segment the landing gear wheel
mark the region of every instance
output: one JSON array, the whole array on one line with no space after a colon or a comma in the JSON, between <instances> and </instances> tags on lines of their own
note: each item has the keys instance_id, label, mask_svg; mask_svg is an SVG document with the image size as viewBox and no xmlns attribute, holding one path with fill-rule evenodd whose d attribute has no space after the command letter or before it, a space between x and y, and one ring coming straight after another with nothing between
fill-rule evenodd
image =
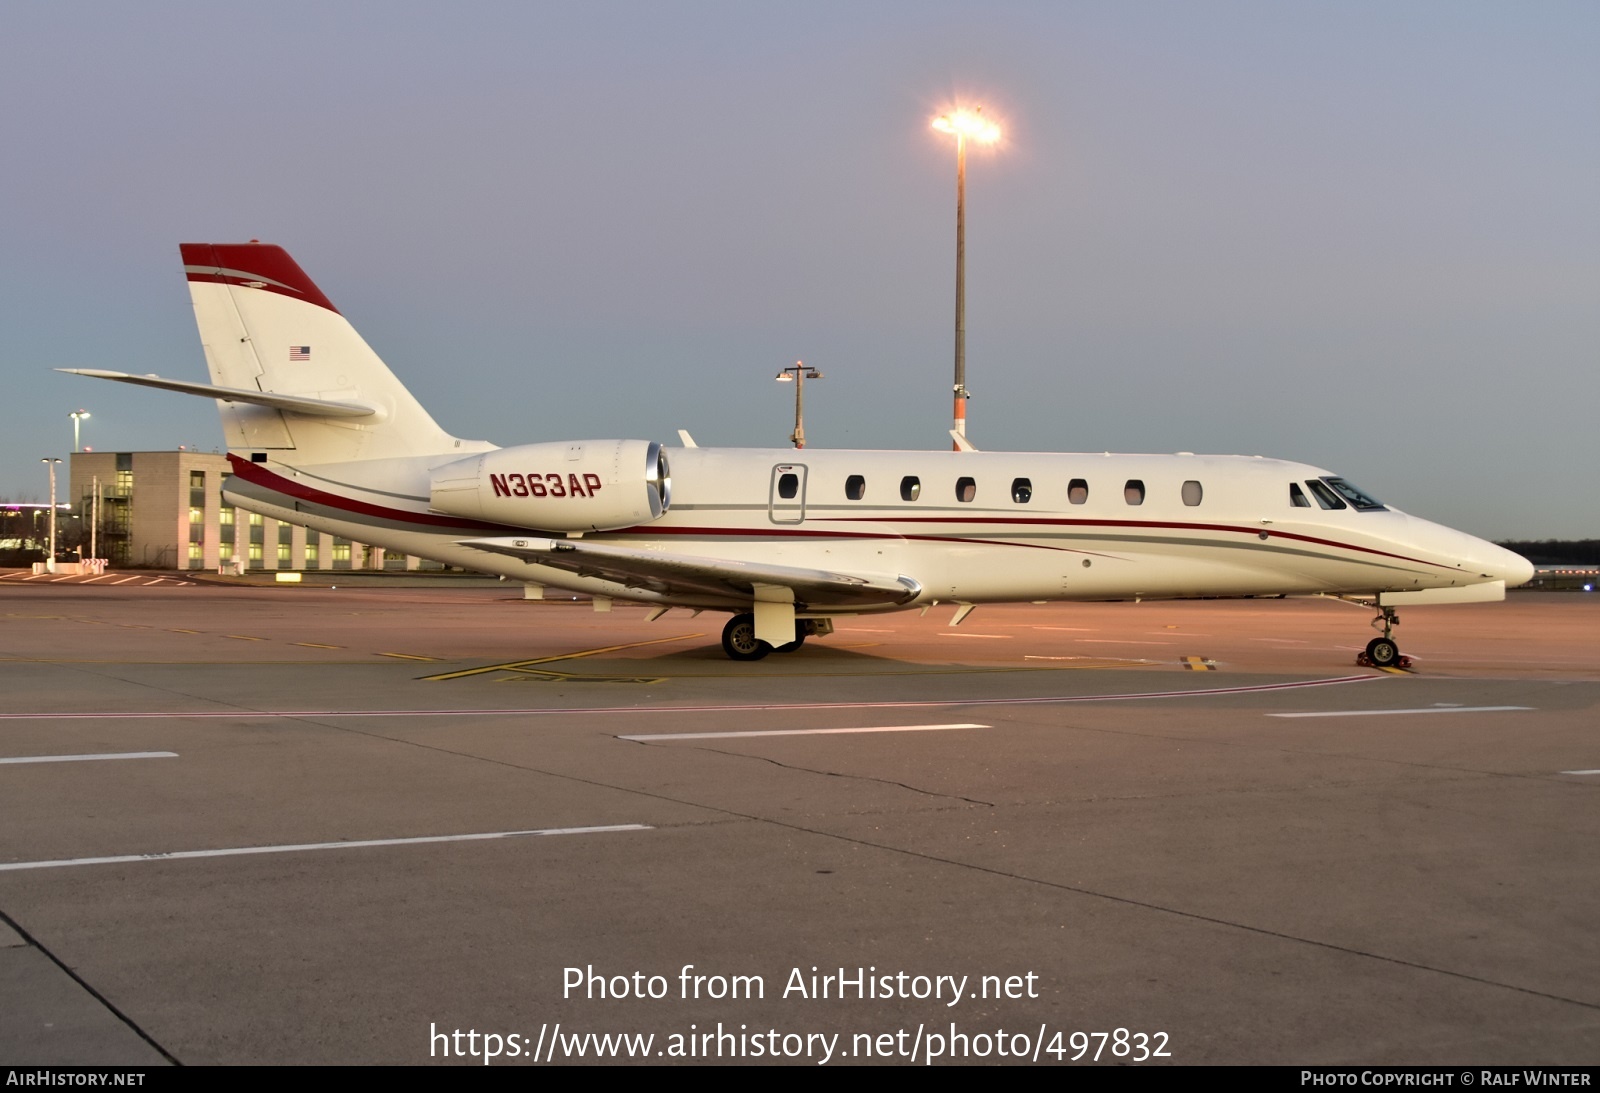
<instances>
[{"instance_id":1,"label":"landing gear wheel","mask_svg":"<svg viewBox=\"0 0 1600 1093\"><path fill-rule=\"evenodd\" d=\"M726 655L731 659L738 661L755 661L763 658L772 650L772 646L756 638L755 633L755 620L752 614L735 614L725 625L722 636L722 645Z\"/></svg>"},{"instance_id":2,"label":"landing gear wheel","mask_svg":"<svg viewBox=\"0 0 1600 1093\"><path fill-rule=\"evenodd\" d=\"M1366 647L1365 653L1366 657L1374 667L1384 668L1396 666L1401 659L1401 655L1396 644L1390 637L1379 637L1370 641Z\"/></svg>"}]
</instances>

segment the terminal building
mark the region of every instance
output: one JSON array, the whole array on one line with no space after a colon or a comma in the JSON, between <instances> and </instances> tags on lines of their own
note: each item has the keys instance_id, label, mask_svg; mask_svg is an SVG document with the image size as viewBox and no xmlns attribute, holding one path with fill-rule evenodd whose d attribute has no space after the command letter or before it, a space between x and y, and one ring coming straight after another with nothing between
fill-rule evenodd
<instances>
[{"instance_id":1,"label":"terminal building","mask_svg":"<svg viewBox=\"0 0 1600 1093\"><path fill-rule=\"evenodd\" d=\"M224 503L221 492L230 472L226 455L181 450L136 452L76 452L71 455L69 499L84 521L95 521L96 553L118 568L137 567L163 569L323 570L440 568L437 564L260 516ZM84 552L90 548L85 534Z\"/></svg>"}]
</instances>

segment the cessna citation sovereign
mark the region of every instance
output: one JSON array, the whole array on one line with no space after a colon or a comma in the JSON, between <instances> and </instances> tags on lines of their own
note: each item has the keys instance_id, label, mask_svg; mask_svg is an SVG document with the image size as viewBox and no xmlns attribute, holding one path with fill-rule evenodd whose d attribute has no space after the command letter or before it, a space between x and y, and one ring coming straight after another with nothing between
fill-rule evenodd
<instances>
[{"instance_id":1,"label":"cessna citation sovereign","mask_svg":"<svg viewBox=\"0 0 1600 1093\"><path fill-rule=\"evenodd\" d=\"M1326 470L1293 462L1243 456L740 449L673 449L646 440L582 439L499 447L446 434L283 248L251 244L184 244L181 249L211 384L82 368L66 372L216 398L233 469L224 493L228 503L281 521L527 583L589 594L602 610L616 598L653 605L656 618L673 606L729 612L721 643L733 660L754 660L830 632L837 617L950 604L958 624L975 605L1002 602L1325 594L1366 602L1378 612L1365 661L1385 667L1402 661L1391 631L1397 606L1497 600L1533 575L1527 560L1487 542L1398 512Z\"/></svg>"}]
</instances>

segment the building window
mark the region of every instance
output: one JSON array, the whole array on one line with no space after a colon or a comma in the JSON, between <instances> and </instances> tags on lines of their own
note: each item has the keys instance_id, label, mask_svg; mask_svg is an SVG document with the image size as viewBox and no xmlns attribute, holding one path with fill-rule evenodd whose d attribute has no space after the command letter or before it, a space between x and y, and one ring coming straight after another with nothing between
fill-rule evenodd
<instances>
[{"instance_id":1,"label":"building window","mask_svg":"<svg viewBox=\"0 0 1600 1093\"><path fill-rule=\"evenodd\" d=\"M262 544L258 542L253 542L249 544L248 557L249 561L252 565L259 566L263 558Z\"/></svg>"},{"instance_id":2,"label":"building window","mask_svg":"<svg viewBox=\"0 0 1600 1093\"><path fill-rule=\"evenodd\" d=\"M219 522L222 527L232 527L235 523L235 509L229 505L222 505L219 510Z\"/></svg>"},{"instance_id":3,"label":"building window","mask_svg":"<svg viewBox=\"0 0 1600 1093\"><path fill-rule=\"evenodd\" d=\"M976 491L975 478L964 476L958 479L955 489L955 495L958 502L969 503L975 499Z\"/></svg>"},{"instance_id":4,"label":"building window","mask_svg":"<svg viewBox=\"0 0 1600 1093\"><path fill-rule=\"evenodd\" d=\"M1069 483L1068 494L1070 503L1074 505L1082 505L1086 503L1089 495L1089 490L1086 480L1080 479L1074 479Z\"/></svg>"},{"instance_id":5,"label":"building window","mask_svg":"<svg viewBox=\"0 0 1600 1093\"><path fill-rule=\"evenodd\" d=\"M316 568L318 561L318 537L316 532L308 532L305 551L305 563L308 568Z\"/></svg>"},{"instance_id":6,"label":"building window","mask_svg":"<svg viewBox=\"0 0 1600 1093\"><path fill-rule=\"evenodd\" d=\"M1188 480L1183 483L1181 492L1183 503L1187 506L1194 507L1201 504L1203 492L1202 484L1196 480Z\"/></svg>"},{"instance_id":7,"label":"building window","mask_svg":"<svg viewBox=\"0 0 1600 1093\"><path fill-rule=\"evenodd\" d=\"M848 500L857 501L864 499L865 485L864 475L852 475L847 478L845 486L845 493Z\"/></svg>"}]
</instances>

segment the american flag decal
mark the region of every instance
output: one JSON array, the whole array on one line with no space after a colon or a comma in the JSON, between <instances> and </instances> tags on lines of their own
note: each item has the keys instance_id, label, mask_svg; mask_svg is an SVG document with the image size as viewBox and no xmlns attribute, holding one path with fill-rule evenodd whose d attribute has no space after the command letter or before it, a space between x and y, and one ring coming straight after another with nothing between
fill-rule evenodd
<instances>
[{"instance_id":1,"label":"american flag decal","mask_svg":"<svg viewBox=\"0 0 1600 1093\"><path fill-rule=\"evenodd\" d=\"M289 359L291 362L300 361L309 361L310 358L311 346L291 346L289 349Z\"/></svg>"}]
</instances>

